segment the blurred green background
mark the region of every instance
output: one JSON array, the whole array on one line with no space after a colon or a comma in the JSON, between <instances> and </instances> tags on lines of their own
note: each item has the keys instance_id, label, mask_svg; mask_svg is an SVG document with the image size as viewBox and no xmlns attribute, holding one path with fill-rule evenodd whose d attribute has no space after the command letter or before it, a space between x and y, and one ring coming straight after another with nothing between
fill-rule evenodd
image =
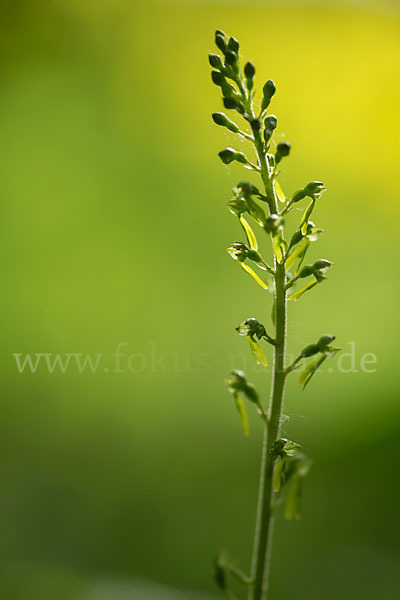
<instances>
[{"instance_id":1,"label":"blurred green background","mask_svg":"<svg viewBox=\"0 0 400 600\"><path fill-rule=\"evenodd\" d=\"M224 546L248 569L255 516L261 430L253 417L251 436L245 439L223 380L230 369L245 367L260 390L268 388L270 373L254 369L244 341L235 334L234 326L250 315L270 326L271 299L226 254L225 247L241 233L225 207L233 185L244 176L240 167L222 167L216 155L221 148L237 142L211 123L210 113L221 108L220 92L211 84L207 57L217 27L239 38L243 54L257 65L258 87L272 77L278 88L272 109L279 117L278 139L290 139L293 154L285 162L280 182L288 194L315 178L328 186L314 219L326 232L309 258L329 258L335 262L328 281L290 308L289 349L295 352L324 333L334 332L345 354L355 348L355 366L348 356L316 376L304 395L293 378L288 388L284 432L300 443L315 462L306 486L302 521L277 523L271 581L273 599L399 598L399 477L398 306L400 27L396 4L204 2L134 2L127 0L16 0L0 7L1 83L0 99L2 230L2 410L0 444L0 596L7 600L104 600L214 598L210 559ZM18 372L14 353L102 354L98 370L80 373L73 360L64 374L59 369ZM366 373L359 366L366 352L377 355L376 372ZM113 356L119 343L123 356L117 373Z\"/></svg>"}]
</instances>

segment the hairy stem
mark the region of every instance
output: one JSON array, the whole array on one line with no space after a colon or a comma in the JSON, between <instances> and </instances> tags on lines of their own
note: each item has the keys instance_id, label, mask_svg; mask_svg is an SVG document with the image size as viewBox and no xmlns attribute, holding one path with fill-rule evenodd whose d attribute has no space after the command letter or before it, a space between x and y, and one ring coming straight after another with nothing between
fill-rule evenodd
<instances>
[{"instance_id":1,"label":"hairy stem","mask_svg":"<svg viewBox=\"0 0 400 600\"><path fill-rule=\"evenodd\" d=\"M254 585L249 594L249 600L268 600L268 584L273 524L273 505L274 495L272 482L275 458L268 452L270 447L279 438L279 434L286 376L285 369L286 312L286 295L284 287L285 275L285 266L276 264L276 344L274 350L273 377L271 388L270 404L268 414L268 422L265 426L262 454L258 509L252 567L252 578Z\"/></svg>"}]
</instances>

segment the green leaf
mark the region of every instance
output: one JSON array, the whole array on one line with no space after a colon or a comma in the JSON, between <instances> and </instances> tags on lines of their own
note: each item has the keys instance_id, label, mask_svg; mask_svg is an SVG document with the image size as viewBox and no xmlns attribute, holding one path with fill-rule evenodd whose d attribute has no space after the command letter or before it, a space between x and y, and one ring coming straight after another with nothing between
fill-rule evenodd
<instances>
[{"instance_id":1,"label":"green leaf","mask_svg":"<svg viewBox=\"0 0 400 600\"><path fill-rule=\"evenodd\" d=\"M286 197L278 180L274 180L274 186L276 195L280 202L285 203L286 201Z\"/></svg>"},{"instance_id":2,"label":"green leaf","mask_svg":"<svg viewBox=\"0 0 400 600\"><path fill-rule=\"evenodd\" d=\"M303 391L315 373L320 367L326 359L327 355L323 354L323 355L319 357L307 365L301 374L298 382L300 386L303 386Z\"/></svg>"},{"instance_id":3,"label":"green leaf","mask_svg":"<svg viewBox=\"0 0 400 600\"><path fill-rule=\"evenodd\" d=\"M247 413L245 406L242 399L239 394L234 394L234 397L239 414L243 430L245 436L249 436L249 425Z\"/></svg>"},{"instance_id":4,"label":"green leaf","mask_svg":"<svg viewBox=\"0 0 400 600\"><path fill-rule=\"evenodd\" d=\"M295 293L290 296L289 296L288 300L290 301L292 300L297 301L303 294L311 289L316 285L318 284L318 282L316 279L312 280L308 283L302 288Z\"/></svg>"},{"instance_id":5,"label":"green leaf","mask_svg":"<svg viewBox=\"0 0 400 600\"><path fill-rule=\"evenodd\" d=\"M257 283L264 289L268 289L268 287L260 278L255 272L252 268L243 262L239 262L240 266L250 275L254 278Z\"/></svg>"},{"instance_id":6,"label":"green leaf","mask_svg":"<svg viewBox=\"0 0 400 600\"><path fill-rule=\"evenodd\" d=\"M262 348L251 336L247 336L250 346L252 352L257 364L261 364L264 366L268 366L268 363L264 352Z\"/></svg>"},{"instance_id":7,"label":"green leaf","mask_svg":"<svg viewBox=\"0 0 400 600\"><path fill-rule=\"evenodd\" d=\"M258 246L256 238L254 233L252 229L249 224L243 216L242 215L238 218L245 232L248 242L250 248L256 250L258 250Z\"/></svg>"}]
</instances>

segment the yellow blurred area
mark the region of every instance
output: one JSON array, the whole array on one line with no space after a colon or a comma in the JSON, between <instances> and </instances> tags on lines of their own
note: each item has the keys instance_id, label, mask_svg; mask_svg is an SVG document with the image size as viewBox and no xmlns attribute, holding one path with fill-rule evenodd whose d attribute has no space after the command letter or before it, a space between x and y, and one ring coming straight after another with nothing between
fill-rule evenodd
<instances>
[{"instance_id":1,"label":"yellow blurred area","mask_svg":"<svg viewBox=\"0 0 400 600\"><path fill-rule=\"evenodd\" d=\"M155 107L155 114L169 115L161 124L162 131L174 136L174 145L188 144L184 160L206 160L199 139L204 136L205 106L212 103L218 93L203 84L209 70L204 53L212 49L211 29L217 24L239 38L246 55L252 57L261 81L272 76L279 87L274 106L284 124L279 130L297 143L297 167L322 159L334 171L340 170L352 177L355 168L365 184L376 184L379 172L385 194L393 199L394 189L388 189L397 170L399 127L397 113L400 91L399 68L399 20L384 13L347 6L323 5L305 6L301 3L287 6L273 3L235 3L149 2L143 6L122 2L69 3L63 9L83 20L94 42L112 61L115 92L123 112L122 120L125 126L136 122L132 104L132 87L140 93L133 99ZM176 128L176 120L190 122L190 128ZM113 44L109 43L110 30L114 35ZM132 64L136 70L132 81Z\"/></svg>"}]
</instances>

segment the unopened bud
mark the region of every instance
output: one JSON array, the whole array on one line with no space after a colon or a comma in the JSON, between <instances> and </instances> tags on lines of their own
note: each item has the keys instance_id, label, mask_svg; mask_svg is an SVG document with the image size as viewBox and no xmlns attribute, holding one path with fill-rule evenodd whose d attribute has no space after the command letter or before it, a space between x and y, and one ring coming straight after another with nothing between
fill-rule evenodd
<instances>
[{"instance_id":1,"label":"unopened bud","mask_svg":"<svg viewBox=\"0 0 400 600\"><path fill-rule=\"evenodd\" d=\"M213 67L215 69L222 70L223 68L223 63L221 58L219 55L211 53L209 53L209 62L212 68Z\"/></svg>"},{"instance_id":2,"label":"unopened bud","mask_svg":"<svg viewBox=\"0 0 400 600\"><path fill-rule=\"evenodd\" d=\"M288 156L291 148L290 143L286 142L282 142L277 145L277 148L275 156L275 163L278 165L282 158Z\"/></svg>"},{"instance_id":3,"label":"unopened bud","mask_svg":"<svg viewBox=\"0 0 400 600\"><path fill-rule=\"evenodd\" d=\"M265 118L264 123L265 127L274 130L277 126L277 118L275 115L271 114Z\"/></svg>"},{"instance_id":4,"label":"unopened bud","mask_svg":"<svg viewBox=\"0 0 400 600\"><path fill-rule=\"evenodd\" d=\"M273 131L277 126L277 118L275 115L271 114L264 120L264 123L265 129Z\"/></svg>"},{"instance_id":5,"label":"unopened bud","mask_svg":"<svg viewBox=\"0 0 400 600\"><path fill-rule=\"evenodd\" d=\"M246 79L253 79L255 75L255 66L250 62L251 61L247 62L244 68L244 72Z\"/></svg>"},{"instance_id":6,"label":"unopened bud","mask_svg":"<svg viewBox=\"0 0 400 600\"><path fill-rule=\"evenodd\" d=\"M323 336L318 340L317 345L319 349L320 352L322 352L335 340L335 336L333 335L327 334Z\"/></svg>"},{"instance_id":7,"label":"unopened bud","mask_svg":"<svg viewBox=\"0 0 400 600\"><path fill-rule=\"evenodd\" d=\"M324 259L320 259L311 265L307 265L302 268L298 274L299 278L303 278L312 275L314 275L318 282L320 282L324 279L326 279L325 271L334 264L329 261Z\"/></svg>"},{"instance_id":8,"label":"unopened bud","mask_svg":"<svg viewBox=\"0 0 400 600\"><path fill-rule=\"evenodd\" d=\"M218 125L222 126L226 128L230 131L234 133L238 133L240 128L223 113L213 113L212 116L213 121Z\"/></svg>"},{"instance_id":9,"label":"unopened bud","mask_svg":"<svg viewBox=\"0 0 400 600\"><path fill-rule=\"evenodd\" d=\"M229 164L234 161L235 161L239 162L243 164L247 164L249 162L248 161L245 155L241 152L235 150L231 148L227 148L223 150L218 154L224 164Z\"/></svg>"},{"instance_id":10,"label":"unopened bud","mask_svg":"<svg viewBox=\"0 0 400 600\"><path fill-rule=\"evenodd\" d=\"M244 73L246 81L246 86L249 92L253 87L253 85L255 73L255 67L252 62L247 62L244 68Z\"/></svg>"},{"instance_id":11,"label":"unopened bud","mask_svg":"<svg viewBox=\"0 0 400 600\"><path fill-rule=\"evenodd\" d=\"M314 270L323 270L327 269L333 265L334 264L330 261L325 259L319 259L318 261L314 262L312 266Z\"/></svg>"},{"instance_id":12,"label":"unopened bud","mask_svg":"<svg viewBox=\"0 0 400 600\"><path fill-rule=\"evenodd\" d=\"M233 97L224 97L223 100L224 107L228 109L236 109L239 113L243 114L244 112L244 108L241 102L235 98Z\"/></svg>"},{"instance_id":13,"label":"unopened bud","mask_svg":"<svg viewBox=\"0 0 400 600\"><path fill-rule=\"evenodd\" d=\"M277 126L277 119L275 115L269 115L264 121L264 140L267 145L272 135Z\"/></svg>"},{"instance_id":14,"label":"unopened bud","mask_svg":"<svg viewBox=\"0 0 400 600\"><path fill-rule=\"evenodd\" d=\"M303 188L295 192L291 200L292 203L296 203L306 197L310 197L314 200L319 198L326 189L323 183L318 181L313 181L308 184Z\"/></svg>"},{"instance_id":15,"label":"unopened bud","mask_svg":"<svg viewBox=\"0 0 400 600\"><path fill-rule=\"evenodd\" d=\"M239 43L237 39L231 36L228 42L228 49L237 54L239 51Z\"/></svg>"},{"instance_id":16,"label":"unopened bud","mask_svg":"<svg viewBox=\"0 0 400 600\"><path fill-rule=\"evenodd\" d=\"M263 88L263 94L264 94L261 106L261 111L263 112L269 105L272 97L275 93L276 89L276 87L273 81L272 80L268 80L265 84Z\"/></svg>"},{"instance_id":17,"label":"unopened bud","mask_svg":"<svg viewBox=\"0 0 400 600\"><path fill-rule=\"evenodd\" d=\"M325 279L326 279L326 274L327 269L331 267L333 263L329 261L324 259L321 259L317 261L312 265L314 271L314 275L318 282L320 282Z\"/></svg>"},{"instance_id":18,"label":"unopened bud","mask_svg":"<svg viewBox=\"0 0 400 600\"><path fill-rule=\"evenodd\" d=\"M303 358L307 358L315 355L326 350L329 345L335 338L335 336L328 334L326 334L319 339L317 343L311 344L305 347L301 352L298 358L298 360Z\"/></svg>"},{"instance_id":19,"label":"unopened bud","mask_svg":"<svg viewBox=\"0 0 400 600\"><path fill-rule=\"evenodd\" d=\"M211 74L212 80L214 84L220 87L224 84L227 83L225 77L218 71L212 71Z\"/></svg>"},{"instance_id":20,"label":"unopened bud","mask_svg":"<svg viewBox=\"0 0 400 600\"><path fill-rule=\"evenodd\" d=\"M225 81L220 85L223 97L228 98L234 98L236 92L234 87L226 81Z\"/></svg>"},{"instance_id":21,"label":"unopened bud","mask_svg":"<svg viewBox=\"0 0 400 600\"><path fill-rule=\"evenodd\" d=\"M238 190L238 192L243 194L244 196L251 195L259 195L260 193L257 187L251 183L246 181L240 181L234 191Z\"/></svg>"},{"instance_id":22,"label":"unopened bud","mask_svg":"<svg viewBox=\"0 0 400 600\"><path fill-rule=\"evenodd\" d=\"M229 49L226 53L226 63L232 67L236 66L238 59L238 57L236 53L230 50Z\"/></svg>"},{"instance_id":23,"label":"unopened bud","mask_svg":"<svg viewBox=\"0 0 400 600\"><path fill-rule=\"evenodd\" d=\"M225 33L220 30L217 30L215 34L215 43L220 50L225 54L227 47L227 45Z\"/></svg>"},{"instance_id":24,"label":"unopened bud","mask_svg":"<svg viewBox=\"0 0 400 600\"><path fill-rule=\"evenodd\" d=\"M235 160L236 151L230 148L223 149L225 150L220 151L218 155L224 164L229 164L233 161Z\"/></svg>"},{"instance_id":25,"label":"unopened bud","mask_svg":"<svg viewBox=\"0 0 400 600\"><path fill-rule=\"evenodd\" d=\"M326 190L326 188L322 182L317 181L313 181L311 182L305 186L304 191L307 196L309 196L314 199L320 197L322 193Z\"/></svg>"}]
</instances>

